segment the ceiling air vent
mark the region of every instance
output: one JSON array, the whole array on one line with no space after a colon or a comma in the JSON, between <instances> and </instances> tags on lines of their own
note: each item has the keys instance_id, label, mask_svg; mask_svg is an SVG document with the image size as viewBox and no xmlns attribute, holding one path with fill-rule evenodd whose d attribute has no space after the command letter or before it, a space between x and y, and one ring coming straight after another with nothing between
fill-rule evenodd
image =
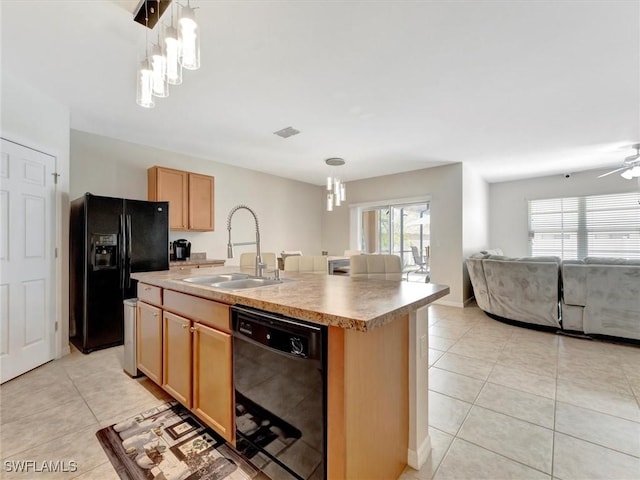
<instances>
[{"instance_id":1,"label":"ceiling air vent","mask_svg":"<svg viewBox=\"0 0 640 480\"><path fill-rule=\"evenodd\" d=\"M278 131L274 132L274 134L279 136L283 138L287 138L295 135L300 133L300 131L295 129L294 128L289 126Z\"/></svg>"}]
</instances>

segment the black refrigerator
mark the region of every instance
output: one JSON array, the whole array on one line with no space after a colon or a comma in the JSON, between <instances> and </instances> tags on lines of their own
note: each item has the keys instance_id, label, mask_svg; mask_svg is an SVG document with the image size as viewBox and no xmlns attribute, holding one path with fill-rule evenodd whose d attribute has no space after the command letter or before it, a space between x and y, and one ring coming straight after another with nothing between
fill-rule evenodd
<instances>
[{"instance_id":1,"label":"black refrigerator","mask_svg":"<svg viewBox=\"0 0 640 480\"><path fill-rule=\"evenodd\" d=\"M169 209L168 202L155 202L98 196L89 193L71 202L70 221L70 341L84 353L116 345L123 344L124 326L123 299L136 297L136 281L131 279L131 273L169 269Z\"/></svg>"}]
</instances>

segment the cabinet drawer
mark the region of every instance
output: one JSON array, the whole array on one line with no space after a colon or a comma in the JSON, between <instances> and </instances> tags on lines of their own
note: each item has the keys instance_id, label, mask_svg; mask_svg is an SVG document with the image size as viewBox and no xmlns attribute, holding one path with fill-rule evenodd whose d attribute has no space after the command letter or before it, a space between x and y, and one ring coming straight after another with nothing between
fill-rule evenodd
<instances>
[{"instance_id":1,"label":"cabinet drawer","mask_svg":"<svg viewBox=\"0 0 640 480\"><path fill-rule=\"evenodd\" d=\"M162 306L162 288L142 283L139 283L137 287L137 295L139 300L153 305Z\"/></svg>"},{"instance_id":2,"label":"cabinet drawer","mask_svg":"<svg viewBox=\"0 0 640 480\"><path fill-rule=\"evenodd\" d=\"M194 296L177 292L170 290L164 290L164 309L183 316L225 332L231 332L230 323L229 306L224 304Z\"/></svg>"}]
</instances>

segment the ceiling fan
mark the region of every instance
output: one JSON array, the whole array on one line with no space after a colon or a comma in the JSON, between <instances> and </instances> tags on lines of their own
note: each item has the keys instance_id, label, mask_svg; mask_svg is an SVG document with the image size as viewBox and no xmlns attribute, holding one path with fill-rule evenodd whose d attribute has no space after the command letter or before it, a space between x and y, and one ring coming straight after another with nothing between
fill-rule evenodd
<instances>
[{"instance_id":1,"label":"ceiling fan","mask_svg":"<svg viewBox=\"0 0 640 480\"><path fill-rule=\"evenodd\" d=\"M632 148L636 149L636 154L630 156L625 158L623 162L623 166L621 167L601 175L597 178L601 178L617 172L622 171L621 176L626 179L631 179L636 177L640 177L640 143L632 145Z\"/></svg>"}]
</instances>

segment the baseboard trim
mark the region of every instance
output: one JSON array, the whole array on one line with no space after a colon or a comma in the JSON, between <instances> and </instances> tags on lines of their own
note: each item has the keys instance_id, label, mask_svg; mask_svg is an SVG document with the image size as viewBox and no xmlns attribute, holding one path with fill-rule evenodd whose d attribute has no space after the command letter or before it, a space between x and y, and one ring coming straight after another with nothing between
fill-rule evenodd
<instances>
[{"instance_id":1,"label":"baseboard trim","mask_svg":"<svg viewBox=\"0 0 640 480\"><path fill-rule=\"evenodd\" d=\"M71 353L71 350L69 344L67 343L61 350L60 354L61 353L59 358L61 358Z\"/></svg>"},{"instance_id":2,"label":"baseboard trim","mask_svg":"<svg viewBox=\"0 0 640 480\"><path fill-rule=\"evenodd\" d=\"M473 296L471 297L470 297L463 302L463 304L465 308L469 306L470 304L475 303L475 297Z\"/></svg>"},{"instance_id":3,"label":"baseboard trim","mask_svg":"<svg viewBox=\"0 0 640 480\"><path fill-rule=\"evenodd\" d=\"M457 302L446 300L439 299L432 303L440 305L460 308L464 308L464 303L462 302Z\"/></svg>"},{"instance_id":4,"label":"baseboard trim","mask_svg":"<svg viewBox=\"0 0 640 480\"><path fill-rule=\"evenodd\" d=\"M419 447L417 451L410 449L408 451L408 465L412 468L418 471L422 467L429 457L431 453L431 446L430 437L428 434Z\"/></svg>"}]
</instances>

